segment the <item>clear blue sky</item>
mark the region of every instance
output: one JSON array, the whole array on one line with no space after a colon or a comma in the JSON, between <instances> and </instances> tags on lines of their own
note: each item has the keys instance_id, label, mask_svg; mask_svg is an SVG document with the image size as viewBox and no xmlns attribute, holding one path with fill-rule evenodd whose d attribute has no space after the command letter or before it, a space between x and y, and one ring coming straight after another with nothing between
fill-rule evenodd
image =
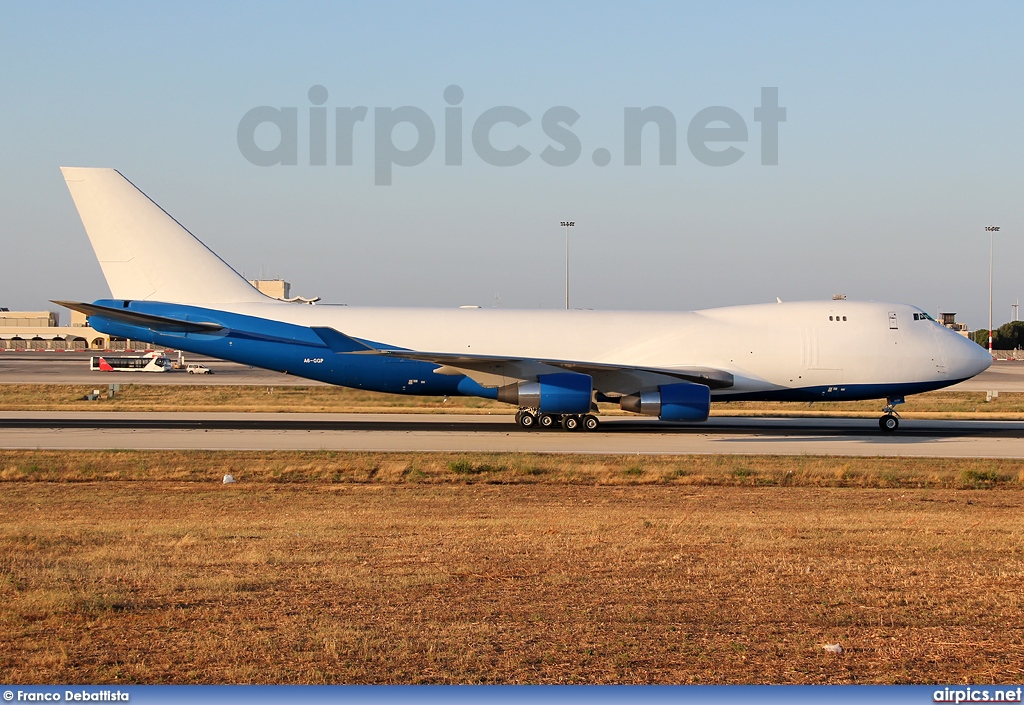
<instances>
[{"instance_id":1,"label":"clear blue sky","mask_svg":"<svg viewBox=\"0 0 1024 705\"><path fill-rule=\"evenodd\" d=\"M92 300L108 293L57 167L63 165L116 167L241 272L289 279L294 293L354 304L454 306L464 304L557 308L563 304L563 219L572 218L573 305L594 308L686 309L752 302L829 298L833 293L955 311L975 329L987 323L988 223L1003 226L996 248L995 321L1007 321L1015 298L1024 296L1024 208L1021 203L1024 109L1023 3L939 3L399 3L5 3L0 4L0 307L43 309L50 297ZM374 108L407 105L423 109L437 129L437 144L422 165L395 168L392 186L374 186ZM258 105L298 108L298 165L257 167L241 155L236 136L241 116ZM699 110L724 105L740 114L750 134L741 160L728 167L709 167L690 155L686 127ZM655 128L645 131L642 166L623 165L623 109L663 105L676 117L677 164L659 166ZM490 138L497 148L526 147L532 156L516 167L486 165L471 149L471 126L486 109L515 105L533 119L521 127L497 125ZM538 155L550 143L540 119L551 106L570 106L581 116L572 129L583 153L570 167L549 166ZM779 166L760 165L760 133L754 115L762 87L777 87L788 119L779 126ZM464 165L444 165L444 89L453 83L463 88ZM309 165L309 88L328 89L328 166ZM368 106L369 115L354 131L353 165L334 165L334 107ZM396 146L411 147L416 133L406 124L393 133ZM263 125L255 136L263 149L275 145L274 129ZM596 148L608 148L612 163L600 168L590 157Z\"/></svg>"}]
</instances>

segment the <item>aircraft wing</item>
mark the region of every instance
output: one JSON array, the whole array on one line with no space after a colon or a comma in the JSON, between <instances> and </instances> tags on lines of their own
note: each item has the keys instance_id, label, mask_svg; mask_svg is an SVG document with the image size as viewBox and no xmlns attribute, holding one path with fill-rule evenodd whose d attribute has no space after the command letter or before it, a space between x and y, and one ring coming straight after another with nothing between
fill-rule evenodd
<instances>
[{"instance_id":1,"label":"aircraft wing","mask_svg":"<svg viewBox=\"0 0 1024 705\"><path fill-rule=\"evenodd\" d=\"M512 381L534 379L539 374L566 371L588 374L595 378L595 386L605 390L632 393L643 387L683 381L707 386L712 389L732 387L735 379L731 373L713 368L690 366L658 368L577 361L427 352L400 350L376 350L378 354L406 359L425 361L443 365L437 372L443 374L465 374L485 386L499 386Z\"/></svg>"}]
</instances>

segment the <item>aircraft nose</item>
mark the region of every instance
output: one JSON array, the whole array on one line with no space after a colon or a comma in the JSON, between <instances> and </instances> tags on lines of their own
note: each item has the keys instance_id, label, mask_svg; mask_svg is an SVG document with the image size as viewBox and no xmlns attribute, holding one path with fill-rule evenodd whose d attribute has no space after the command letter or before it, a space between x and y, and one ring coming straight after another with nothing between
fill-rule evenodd
<instances>
[{"instance_id":1,"label":"aircraft nose","mask_svg":"<svg viewBox=\"0 0 1024 705\"><path fill-rule=\"evenodd\" d=\"M946 338L944 345L950 376L956 379L965 379L973 377L986 370L992 363L992 358L987 349L964 337L954 333Z\"/></svg>"}]
</instances>

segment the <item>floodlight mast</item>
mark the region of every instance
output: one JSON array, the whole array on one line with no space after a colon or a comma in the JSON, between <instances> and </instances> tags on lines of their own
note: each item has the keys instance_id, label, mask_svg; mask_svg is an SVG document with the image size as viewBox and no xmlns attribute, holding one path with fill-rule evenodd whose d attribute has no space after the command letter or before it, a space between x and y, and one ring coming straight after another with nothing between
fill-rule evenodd
<instances>
[{"instance_id":1,"label":"floodlight mast","mask_svg":"<svg viewBox=\"0 0 1024 705\"><path fill-rule=\"evenodd\" d=\"M575 221L560 221L560 226L565 227L565 309L569 311L569 228L575 226Z\"/></svg>"},{"instance_id":2,"label":"floodlight mast","mask_svg":"<svg viewBox=\"0 0 1024 705\"><path fill-rule=\"evenodd\" d=\"M990 355L993 353L993 271L994 249L994 237L995 233L1000 231L1000 226L986 226L984 230L990 233L990 273L989 300L989 327L988 348Z\"/></svg>"}]
</instances>

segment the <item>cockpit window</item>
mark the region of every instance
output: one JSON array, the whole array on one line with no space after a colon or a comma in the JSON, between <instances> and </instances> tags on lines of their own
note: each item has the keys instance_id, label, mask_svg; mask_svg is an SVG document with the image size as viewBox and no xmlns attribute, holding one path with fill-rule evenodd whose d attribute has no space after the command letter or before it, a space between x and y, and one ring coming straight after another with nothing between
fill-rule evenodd
<instances>
[{"instance_id":1,"label":"cockpit window","mask_svg":"<svg viewBox=\"0 0 1024 705\"><path fill-rule=\"evenodd\" d=\"M929 314L922 312L915 312L913 315L914 320L926 320L934 322L936 321Z\"/></svg>"}]
</instances>

